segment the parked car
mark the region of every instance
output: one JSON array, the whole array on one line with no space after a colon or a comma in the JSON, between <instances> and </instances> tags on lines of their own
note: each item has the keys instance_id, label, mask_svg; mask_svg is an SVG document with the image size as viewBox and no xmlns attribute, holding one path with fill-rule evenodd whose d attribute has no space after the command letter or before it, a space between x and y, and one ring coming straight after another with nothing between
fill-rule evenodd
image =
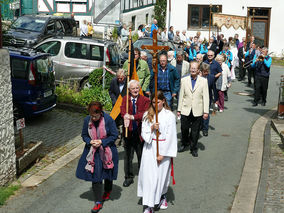
<instances>
[{"instance_id":1,"label":"parked car","mask_svg":"<svg viewBox=\"0 0 284 213\"><path fill-rule=\"evenodd\" d=\"M55 94L55 81L53 67L51 59L49 54L36 52L32 50L28 49L22 49L8 48L10 55L11 78L12 84L13 107L15 120L22 117L31 117L53 109L56 105L56 101L57 97Z\"/></svg>"},{"instance_id":2,"label":"parked car","mask_svg":"<svg viewBox=\"0 0 284 213\"><path fill-rule=\"evenodd\" d=\"M140 38L133 43L133 47L136 48L140 49L142 52L141 46L144 45L153 45L153 39L148 37L142 37L144 38ZM168 46L170 51L171 50L176 51L176 48L172 41L170 41L158 40L158 45L161 46ZM128 45L125 49L125 51L121 53L120 57L122 66L124 63L128 58ZM150 58L152 58L152 56L149 50L145 49L142 51L145 51L147 53L147 57Z\"/></svg>"},{"instance_id":3,"label":"parked car","mask_svg":"<svg viewBox=\"0 0 284 213\"><path fill-rule=\"evenodd\" d=\"M106 64L114 71L118 69L120 64L119 54L117 45L115 42L106 40L99 40L91 38L85 37L55 37L46 40L39 44L35 46L36 50L51 54L54 66L55 72L55 78L57 83L62 82L69 83L76 82L80 88L87 88L90 86L88 81L89 75L93 70L98 68L102 68L104 64L104 60L106 60Z\"/></svg>"},{"instance_id":4,"label":"parked car","mask_svg":"<svg viewBox=\"0 0 284 213\"><path fill-rule=\"evenodd\" d=\"M62 16L42 15L25 15L27 16L22 16L13 22L9 29L3 36L3 40L4 46L10 46L23 47L21 46L31 47L47 38L57 35L73 35L73 32L76 32L76 23L74 18Z\"/></svg>"}]
</instances>

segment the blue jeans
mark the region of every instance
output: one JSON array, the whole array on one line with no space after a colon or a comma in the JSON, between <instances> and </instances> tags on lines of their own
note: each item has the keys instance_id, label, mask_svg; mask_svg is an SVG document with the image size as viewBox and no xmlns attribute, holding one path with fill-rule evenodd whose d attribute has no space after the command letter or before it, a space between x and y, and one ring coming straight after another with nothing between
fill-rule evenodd
<instances>
[{"instance_id":1,"label":"blue jeans","mask_svg":"<svg viewBox=\"0 0 284 213\"><path fill-rule=\"evenodd\" d=\"M208 117L205 121L203 118L203 122L202 129L204 131L208 131L209 127L209 124L210 116L208 113Z\"/></svg>"},{"instance_id":2,"label":"blue jeans","mask_svg":"<svg viewBox=\"0 0 284 213\"><path fill-rule=\"evenodd\" d=\"M172 109L172 95L170 91L164 92L163 90L163 93L165 97L170 108Z\"/></svg>"}]
</instances>

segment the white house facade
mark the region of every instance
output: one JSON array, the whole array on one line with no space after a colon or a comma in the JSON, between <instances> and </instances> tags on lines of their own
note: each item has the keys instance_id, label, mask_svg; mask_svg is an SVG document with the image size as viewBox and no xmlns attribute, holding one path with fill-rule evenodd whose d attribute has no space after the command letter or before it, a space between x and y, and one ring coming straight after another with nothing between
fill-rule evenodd
<instances>
[{"instance_id":1,"label":"white house facade","mask_svg":"<svg viewBox=\"0 0 284 213\"><path fill-rule=\"evenodd\" d=\"M209 17L210 11L209 6L212 5L212 12L218 12L223 14L246 17L248 13L252 21L252 29L250 33L255 36L259 43L269 48L269 52L273 52L273 55L282 56L284 53L284 41L282 37L284 33L283 22L282 16L283 18L284 5L283 0L238 0L240 1L232 0L167 0L167 16L166 18L167 26L174 26L174 30L187 30L188 36L194 36L198 30L201 32L201 38L206 37L208 40L209 34ZM232 27L228 28L224 26L220 28L215 27L211 27L211 36L213 31L215 35L222 33L227 38L231 36L233 37L235 33L238 33L240 38L245 37L247 31L240 28L236 30Z\"/></svg>"}]
</instances>

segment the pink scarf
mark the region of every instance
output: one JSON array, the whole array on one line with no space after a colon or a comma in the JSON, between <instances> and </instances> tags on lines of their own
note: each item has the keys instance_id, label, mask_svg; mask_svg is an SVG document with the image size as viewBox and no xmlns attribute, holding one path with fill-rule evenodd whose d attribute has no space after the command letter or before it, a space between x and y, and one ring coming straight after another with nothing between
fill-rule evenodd
<instances>
[{"instance_id":1,"label":"pink scarf","mask_svg":"<svg viewBox=\"0 0 284 213\"><path fill-rule=\"evenodd\" d=\"M105 121L103 116L102 115L99 121L98 131L97 133L97 129L92 121L92 120L90 117L88 132L92 140L102 139L106 138L107 135L105 127ZM104 149L102 145L99 147L99 151L100 157L103 163L103 168L106 169L112 169L114 166L112 159L112 154L111 150L109 146L105 147ZM95 153L97 149L96 147L91 146L90 150L86 158L87 162L86 166L85 167L86 170L92 173L94 173L94 168L95 164L94 159Z\"/></svg>"}]
</instances>

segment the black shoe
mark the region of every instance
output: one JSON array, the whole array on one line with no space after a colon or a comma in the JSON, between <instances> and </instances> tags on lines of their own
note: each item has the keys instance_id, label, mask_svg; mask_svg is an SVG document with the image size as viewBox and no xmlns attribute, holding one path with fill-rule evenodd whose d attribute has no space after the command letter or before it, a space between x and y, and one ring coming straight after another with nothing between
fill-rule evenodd
<instances>
[{"instance_id":1,"label":"black shoe","mask_svg":"<svg viewBox=\"0 0 284 213\"><path fill-rule=\"evenodd\" d=\"M197 150L193 150L191 153L193 157L198 157L198 153Z\"/></svg>"},{"instance_id":2,"label":"black shoe","mask_svg":"<svg viewBox=\"0 0 284 213\"><path fill-rule=\"evenodd\" d=\"M186 150L187 146L183 145L182 145L178 148L178 152L184 152Z\"/></svg>"},{"instance_id":3,"label":"black shoe","mask_svg":"<svg viewBox=\"0 0 284 213\"><path fill-rule=\"evenodd\" d=\"M203 136L207 137L208 135L208 131L204 130L203 132Z\"/></svg>"},{"instance_id":4,"label":"black shoe","mask_svg":"<svg viewBox=\"0 0 284 213\"><path fill-rule=\"evenodd\" d=\"M123 186L126 187L130 186L133 182L134 183L133 179L125 179L124 183L123 181Z\"/></svg>"},{"instance_id":5,"label":"black shoe","mask_svg":"<svg viewBox=\"0 0 284 213\"><path fill-rule=\"evenodd\" d=\"M240 78L238 78L238 81L242 81L242 79Z\"/></svg>"},{"instance_id":6,"label":"black shoe","mask_svg":"<svg viewBox=\"0 0 284 213\"><path fill-rule=\"evenodd\" d=\"M249 83L248 82L247 87L250 87L251 85L251 83Z\"/></svg>"},{"instance_id":7,"label":"black shoe","mask_svg":"<svg viewBox=\"0 0 284 213\"><path fill-rule=\"evenodd\" d=\"M256 102L253 102L252 106L255 107L258 105Z\"/></svg>"},{"instance_id":8,"label":"black shoe","mask_svg":"<svg viewBox=\"0 0 284 213\"><path fill-rule=\"evenodd\" d=\"M224 99L224 101L228 101L228 96L225 96Z\"/></svg>"},{"instance_id":9,"label":"black shoe","mask_svg":"<svg viewBox=\"0 0 284 213\"><path fill-rule=\"evenodd\" d=\"M264 106L267 104L264 102L262 102L261 105Z\"/></svg>"}]
</instances>

